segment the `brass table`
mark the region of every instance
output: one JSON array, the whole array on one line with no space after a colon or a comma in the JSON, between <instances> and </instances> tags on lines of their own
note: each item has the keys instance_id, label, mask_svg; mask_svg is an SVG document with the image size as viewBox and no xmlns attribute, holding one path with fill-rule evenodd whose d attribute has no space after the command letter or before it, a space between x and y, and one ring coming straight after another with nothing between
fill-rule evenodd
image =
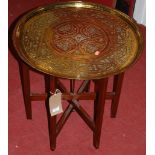
<instances>
[{"instance_id":1,"label":"brass table","mask_svg":"<svg viewBox=\"0 0 155 155\"><path fill-rule=\"evenodd\" d=\"M112 116L115 117L118 104L124 71L137 61L142 51L143 43L142 36L136 22L123 13L113 9L97 4L77 1L71 2L57 3L35 9L24 15L17 23L13 35L13 42L16 50L21 59L20 63L21 71L21 77L27 118L31 120L32 114L31 105L31 101L38 100L46 100L47 110L48 108L48 100L50 91L54 92L57 87L62 91L62 99L68 100L69 104L59 121L56 123L56 116L49 116L49 122L50 146L53 151L56 147L56 138L74 108L76 111L87 124L93 132L93 144L97 149L99 146L105 99L112 99ZM29 69L32 68L45 74L46 94L36 94L30 93ZM94 100L94 115L92 119L78 102L80 100ZM108 77L113 76L115 75L114 88L112 92L107 92ZM60 80L60 78L65 78L70 80L70 91L68 91ZM77 92L74 91L75 80L83 80L83 81ZM94 80L95 88L94 92L89 92L89 88L90 80Z\"/></svg>"}]
</instances>

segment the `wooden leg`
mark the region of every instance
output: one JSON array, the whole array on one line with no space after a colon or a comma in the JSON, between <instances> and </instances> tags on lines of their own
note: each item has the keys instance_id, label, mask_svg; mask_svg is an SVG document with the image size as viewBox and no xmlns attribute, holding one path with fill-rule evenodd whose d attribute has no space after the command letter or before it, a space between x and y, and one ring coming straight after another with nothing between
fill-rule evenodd
<instances>
[{"instance_id":1,"label":"wooden leg","mask_svg":"<svg viewBox=\"0 0 155 155\"><path fill-rule=\"evenodd\" d=\"M113 99L112 98L111 111L111 117L114 117L112 118L116 117L116 115L118 107L120 97L122 85L123 83L124 73L124 72L117 75L114 76L113 91L114 93L115 91L115 95Z\"/></svg>"},{"instance_id":2,"label":"wooden leg","mask_svg":"<svg viewBox=\"0 0 155 155\"><path fill-rule=\"evenodd\" d=\"M95 91L97 96L96 97L94 109L94 118L95 126L95 130L93 134L93 145L96 147L94 148L99 148L100 140L101 131L103 118L104 108L106 96L107 85L108 83L108 78L103 78L105 79L96 80L95 83Z\"/></svg>"},{"instance_id":3,"label":"wooden leg","mask_svg":"<svg viewBox=\"0 0 155 155\"><path fill-rule=\"evenodd\" d=\"M70 80L70 92L73 93L74 93L75 87L75 80Z\"/></svg>"},{"instance_id":4,"label":"wooden leg","mask_svg":"<svg viewBox=\"0 0 155 155\"><path fill-rule=\"evenodd\" d=\"M91 82L90 79L85 89L85 92L89 92L90 90L90 84Z\"/></svg>"},{"instance_id":5,"label":"wooden leg","mask_svg":"<svg viewBox=\"0 0 155 155\"><path fill-rule=\"evenodd\" d=\"M50 147L53 152L56 148L56 135L57 137L56 132L56 114L55 116L51 116L50 121Z\"/></svg>"},{"instance_id":6,"label":"wooden leg","mask_svg":"<svg viewBox=\"0 0 155 155\"><path fill-rule=\"evenodd\" d=\"M19 62L19 67L20 71L21 81L23 93L24 102L25 106L26 115L27 119L32 119L32 110L30 96L30 83L29 72L29 68L25 63L21 62Z\"/></svg>"},{"instance_id":7,"label":"wooden leg","mask_svg":"<svg viewBox=\"0 0 155 155\"><path fill-rule=\"evenodd\" d=\"M50 116L50 146L52 151L54 151L56 147L56 115L54 116ZM54 94L56 87L56 78L51 76L50 81L50 88L51 92L53 92Z\"/></svg>"},{"instance_id":8,"label":"wooden leg","mask_svg":"<svg viewBox=\"0 0 155 155\"><path fill-rule=\"evenodd\" d=\"M48 126L49 136L50 138L50 115L49 104L50 90L50 75L46 75L45 73L44 77L45 83L45 91L47 95L47 97L45 101L45 105L47 114Z\"/></svg>"},{"instance_id":9,"label":"wooden leg","mask_svg":"<svg viewBox=\"0 0 155 155\"><path fill-rule=\"evenodd\" d=\"M54 151L56 147L56 116L52 116L50 115L49 104L50 90L53 94L55 92L56 86L56 78L53 77L49 75L45 75L44 77L45 81L45 90L48 95L45 103L47 112L48 124L49 133L50 141L50 147L52 151Z\"/></svg>"},{"instance_id":10,"label":"wooden leg","mask_svg":"<svg viewBox=\"0 0 155 155\"><path fill-rule=\"evenodd\" d=\"M50 140L50 147L52 151L54 151L56 147L56 116L52 116L50 115L49 104L50 90L53 94L55 92L56 86L56 78L53 77L49 75L45 75L45 90L48 95L46 101L45 106L46 104L47 115L48 121L48 125Z\"/></svg>"}]
</instances>

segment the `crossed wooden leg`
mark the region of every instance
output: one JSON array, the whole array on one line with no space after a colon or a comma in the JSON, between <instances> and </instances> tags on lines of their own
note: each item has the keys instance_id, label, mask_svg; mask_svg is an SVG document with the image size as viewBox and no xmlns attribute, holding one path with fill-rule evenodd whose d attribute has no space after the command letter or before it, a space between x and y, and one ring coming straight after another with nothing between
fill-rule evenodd
<instances>
[{"instance_id":1,"label":"crossed wooden leg","mask_svg":"<svg viewBox=\"0 0 155 155\"><path fill-rule=\"evenodd\" d=\"M67 98L66 99L69 103L68 107L66 109L62 115L58 122L56 122L56 116L54 116L50 117L50 140L51 148L53 151L56 147L56 138L60 132L63 127L65 123L69 117L73 109L75 109L75 110L85 122L93 132L94 133L93 142L93 143L96 149L97 148L99 147L100 139L102 124L104 108L104 105L106 97L106 92L108 80L106 77L106 79L98 80L95 81L95 93L84 93L85 90L90 81L87 80L82 83L77 92L77 95L72 94L74 91L74 87L73 89L74 84L74 80L69 83L71 84L70 89L71 92L70 97L64 95L63 98ZM88 114L79 103L78 100L80 99L85 99L90 100L95 99L94 109L94 118L91 118ZM57 79L57 82L54 82L55 78L51 78L52 81L50 87L51 85L51 91L55 91L55 83L57 83L57 88L60 89L63 94L65 93L69 94L70 92L66 89L61 81Z\"/></svg>"}]
</instances>

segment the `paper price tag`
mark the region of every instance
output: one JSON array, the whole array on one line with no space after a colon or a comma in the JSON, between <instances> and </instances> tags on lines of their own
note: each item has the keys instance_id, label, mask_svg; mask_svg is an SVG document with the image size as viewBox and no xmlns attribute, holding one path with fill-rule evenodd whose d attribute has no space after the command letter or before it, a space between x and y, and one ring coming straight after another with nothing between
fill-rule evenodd
<instances>
[{"instance_id":1,"label":"paper price tag","mask_svg":"<svg viewBox=\"0 0 155 155\"><path fill-rule=\"evenodd\" d=\"M49 100L49 104L50 112L51 116L53 116L63 112L62 105L62 98L61 100L62 93L60 92L58 93L56 93L51 96L50 96Z\"/></svg>"}]
</instances>

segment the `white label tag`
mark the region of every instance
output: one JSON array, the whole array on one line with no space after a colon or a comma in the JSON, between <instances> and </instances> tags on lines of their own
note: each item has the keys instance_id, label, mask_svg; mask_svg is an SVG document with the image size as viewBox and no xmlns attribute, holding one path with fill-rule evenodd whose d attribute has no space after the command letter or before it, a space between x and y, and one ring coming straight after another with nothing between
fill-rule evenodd
<instances>
[{"instance_id":1,"label":"white label tag","mask_svg":"<svg viewBox=\"0 0 155 155\"><path fill-rule=\"evenodd\" d=\"M51 111L53 112L55 112L59 111L59 106L55 108Z\"/></svg>"},{"instance_id":2,"label":"white label tag","mask_svg":"<svg viewBox=\"0 0 155 155\"><path fill-rule=\"evenodd\" d=\"M50 96L49 100L49 104L50 112L51 116L57 115L58 114L62 112L63 112L62 105L61 100L62 102L61 98L61 94L62 96L61 92L57 93L53 94L55 95Z\"/></svg>"}]
</instances>

